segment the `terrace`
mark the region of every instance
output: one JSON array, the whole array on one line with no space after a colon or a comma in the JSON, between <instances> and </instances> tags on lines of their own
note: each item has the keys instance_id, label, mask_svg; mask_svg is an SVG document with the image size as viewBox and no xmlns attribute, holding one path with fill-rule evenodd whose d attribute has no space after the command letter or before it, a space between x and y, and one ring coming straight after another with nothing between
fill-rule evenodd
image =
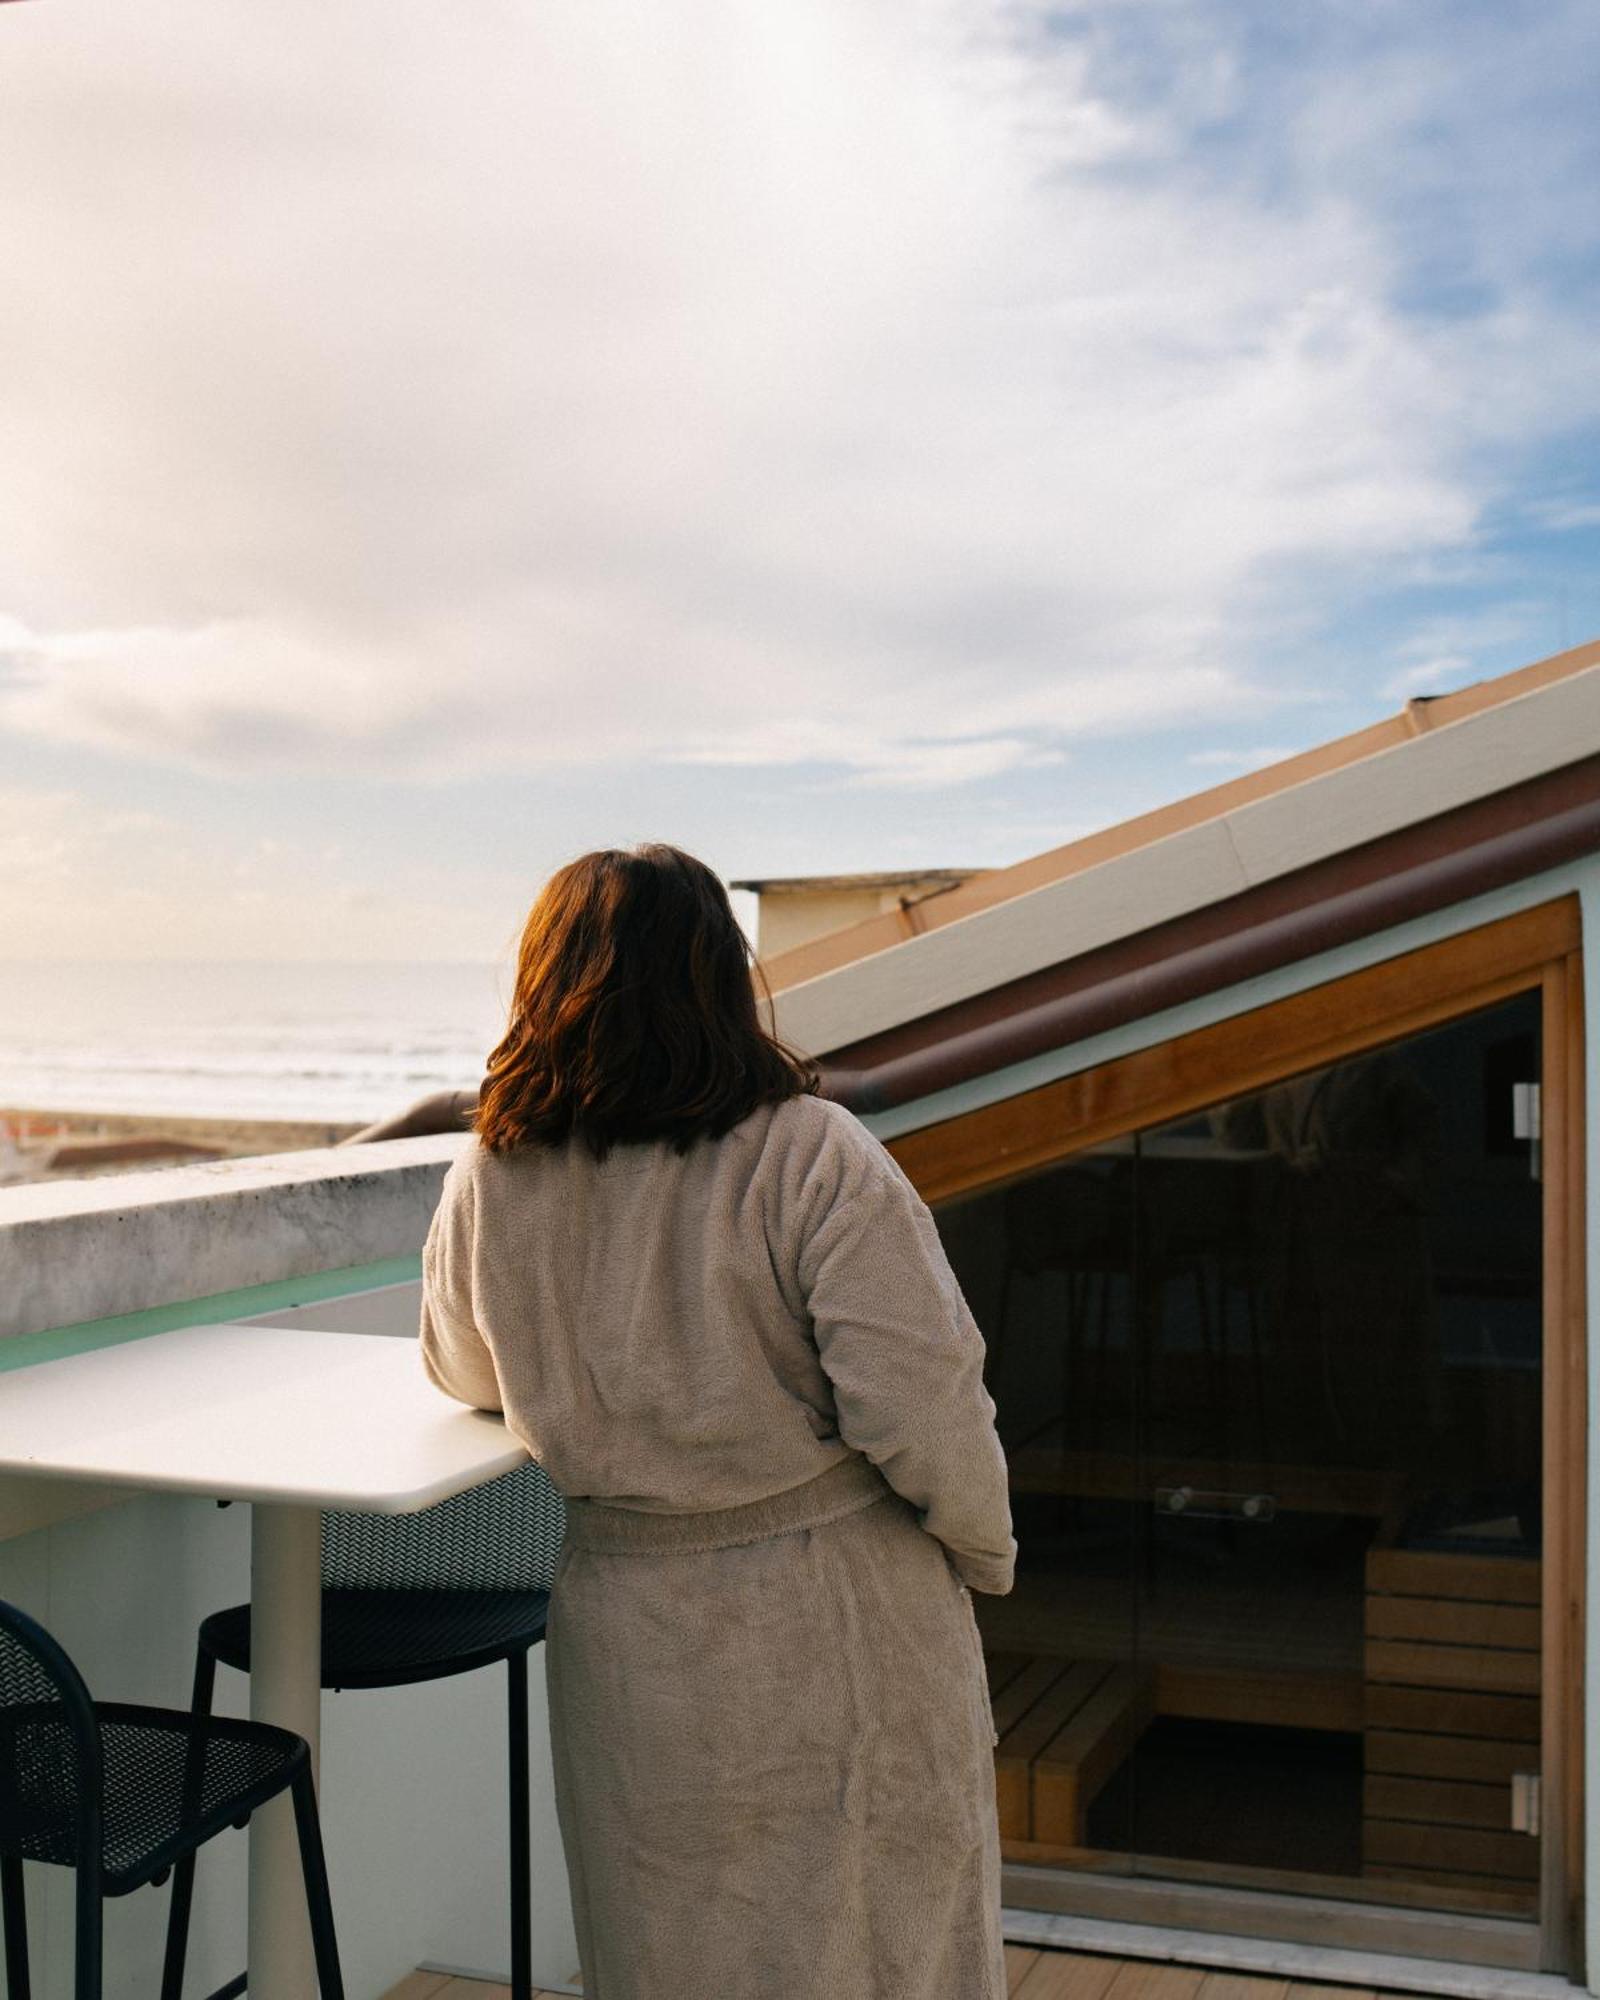
<instances>
[{"instance_id":1,"label":"terrace","mask_svg":"<svg viewBox=\"0 0 1600 2000\"><path fill-rule=\"evenodd\" d=\"M415 1337L420 1247L445 1169L462 1140L431 1137L0 1191L0 1373L216 1322L271 1332L309 1327L385 1340ZM507 2000L504 1707L497 1676L482 1676L324 1699L320 1789L349 1992L389 2000ZM35 1611L64 1641L98 1694L175 1705L186 1701L199 1618L250 1593L250 1508L200 1494L135 1494L75 1480L0 1477L0 1595ZM1392 1957L1014 1910L1007 1915L1012 1993L1037 2000L1327 2000L1331 1978L1357 1999L1430 1985L1424 1972ZM552 1806L541 1671L531 1674L533 1762L532 1896L535 1985L549 1995L579 1992L559 1835ZM246 1837L227 1835L201 1861L192 1932L189 1991L208 1991L238 1970L246 1931ZM148 1994L161 1953L167 1896L141 1894L107 1905L107 1994ZM47 2000L65 1995L71 1961L70 1876L39 1868L29 1881L37 1992ZM1565 1982L1503 1967L1454 1968L1448 1991L1490 1997L1568 1992ZM221 1712L246 1713L244 1679L224 1673L217 1692Z\"/></svg>"}]
</instances>

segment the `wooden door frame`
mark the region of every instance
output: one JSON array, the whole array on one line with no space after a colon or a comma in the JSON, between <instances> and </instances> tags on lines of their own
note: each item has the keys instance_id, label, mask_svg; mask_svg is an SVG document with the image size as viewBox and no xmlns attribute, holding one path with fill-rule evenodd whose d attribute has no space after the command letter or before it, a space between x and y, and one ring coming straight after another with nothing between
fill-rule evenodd
<instances>
[{"instance_id":1,"label":"wooden door frame","mask_svg":"<svg viewBox=\"0 0 1600 2000\"><path fill-rule=\"evenodd\" d=\"M889 1148L929 1204L949 1203L1031 1175L1112 1139L1183 1116L1532 991L1541 994L1544 1216L1542 1866L1537 1951L1510 1960L1583 1977L1583 1788L1587 1397L1584 1056L1581 923L1577 896L1568 895L892 1140ZM1168 1922L1175 1902L1170 1886L1012 1864L1005 1869L1007 1899L1063 1910L1062 1889L1074 1880L1089 1886L1089 1906L1105 1914L1105 1895L1147 1904L1146 1922ZM1272 1903L1282 1900L1282 1937L1303 1931L1311 1898L1221 1895L1204 1926L1259 1934ZM1317 1903L1316 1933L1330 1943L1341 1924L1359 1923L1360 1904ZM1418 1948L1438 1957L1451 1920L1416 1911ZM1506 1949L1529 1937L1530 1926L1507 1923ZM1192 1896L1181 1896L1189 1924L1199 1915ZM1462 1929L1482 1934L1483 1918Z\"/></svg>"}]
</instances>

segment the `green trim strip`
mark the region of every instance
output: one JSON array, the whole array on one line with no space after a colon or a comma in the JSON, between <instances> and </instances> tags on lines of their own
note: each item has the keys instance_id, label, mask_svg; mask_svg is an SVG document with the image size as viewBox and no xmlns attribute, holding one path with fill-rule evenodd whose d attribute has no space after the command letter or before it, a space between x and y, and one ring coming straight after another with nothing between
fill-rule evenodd
<instances>
[{"instance_id":1,"label":"green trim strip","mask_svg":"<svg viewBox=\"0 0 1600 2000\"><path fill-rule=\"evenodd\" d=\"M422 1274L419 1254L386 1259L372 1264L320 1272L126 1314L0 1340L0 1372L128 1342L187 1326L240 1319L390 1285L417 1281Z\"/></svg>"}]
</instances>

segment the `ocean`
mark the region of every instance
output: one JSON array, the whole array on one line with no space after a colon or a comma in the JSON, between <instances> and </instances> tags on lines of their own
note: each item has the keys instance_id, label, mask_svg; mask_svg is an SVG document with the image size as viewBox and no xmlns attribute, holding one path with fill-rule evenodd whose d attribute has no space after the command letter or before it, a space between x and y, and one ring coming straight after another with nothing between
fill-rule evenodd
<instances>
[{"instance_id":1,"label":"ocean","mask_svg":"<svg viewBox=\"0 0 1600 2000\"><path fill-rule=\"evenodd\" d=\"M0 964L0 1106L17 1109L257 1119L366 1120L394 1111L435 1088L475 1086L503 1024L511 977L508 968L482 964L44 964Z\"/></svg>"}]
</instances>

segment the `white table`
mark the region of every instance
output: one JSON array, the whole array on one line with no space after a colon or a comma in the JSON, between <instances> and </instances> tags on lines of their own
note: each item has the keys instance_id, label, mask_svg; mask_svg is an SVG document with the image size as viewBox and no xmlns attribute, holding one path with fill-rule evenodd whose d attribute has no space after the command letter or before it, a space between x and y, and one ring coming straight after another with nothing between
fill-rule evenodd
<instances>
[{"instance_id":1,"label":"white table","mask_svg":"<svg viewBox=\"0 0 1600 2000\"><path fill-rule=\"evenodd\" d=\"M456 1405L428 1384L411 1340L302 1330L209 1324L23 1368L6 1375L0 1402L0 1473L85 1480L146 1491L180 1492L252 1502L252 1717L296 1730L317 1754L320 1704L320 1511L329 1508L396 1514L414 1511L525 1463L527 1455L497 1416ZM286 1797L253 1816L250 1837L249 1975L252 2000L306 2000L316 1989L292 1813Z\"/></svg>"}]
</instances>

